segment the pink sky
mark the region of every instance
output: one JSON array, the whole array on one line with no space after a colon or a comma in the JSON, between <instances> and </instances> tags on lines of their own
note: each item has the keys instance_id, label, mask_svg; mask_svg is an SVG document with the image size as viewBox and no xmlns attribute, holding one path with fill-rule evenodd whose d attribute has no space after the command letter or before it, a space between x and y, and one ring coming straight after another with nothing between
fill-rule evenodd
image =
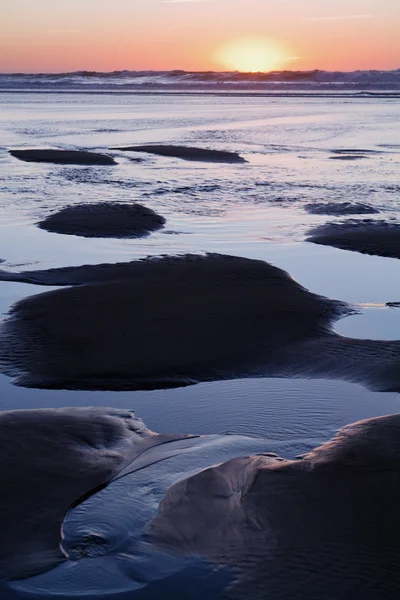
<instances>
[{"instance_id":1,"label":"pink sky","mask_svg":"<svg viewBox=\"0 0 400 600\"><path fill-rule=\"evenodd\" d=\"M150 0L71 0L62 3L54 0L12 0L6 10L0 24L0 72L54 72L86 69L91 70L151 69L222 70L227 67L217 60L217 50L222 45L241 38L274 40L282 49L278 68L343 70L366 69L400 69L400 0Z\"/></svg>"}]
</instances>

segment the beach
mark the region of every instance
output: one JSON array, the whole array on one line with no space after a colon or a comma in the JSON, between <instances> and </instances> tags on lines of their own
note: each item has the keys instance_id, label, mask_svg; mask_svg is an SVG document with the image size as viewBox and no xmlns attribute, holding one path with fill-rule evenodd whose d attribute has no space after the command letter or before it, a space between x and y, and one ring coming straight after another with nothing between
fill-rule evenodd
<instances>
[{"instance_id":1,"label":"beach","mask_svg":"<svg viewBox=\"0 0 400 600\"><path fill-rule=\"evenodd\" d=\"M177 558L161 541L158 547L137 542L158 512L158 505L171 486L201 470L240 457L271 452L289 462L329 441L341 427L360 420L400 412L399 98L397 93L359 93L345 88L336 93L262 94L241 89L234 93L196 89L187 94L178 89L170 93L98 89L105 84L94 79L92 88L0 91L0 410L106 407L134 412L147 428L160 434L207 436L200 451L177 447L177 455L159 462L153 456L148 465L109 486L109 497L100 495L93 515L105 515L104 506L117 503L105 519L101 536L112 531L121 514L128 514L130 502L139 516L127 525L134 531L127 548L141 557L140 566L83 550L74 564L79 576L72 576L63 566L0 589L6 600L80 597L132 600L157 597L157 582L165 582L168 597L177 598L185 580L200 597L220 598L221 591L232 583L232 569L241 562L220 549L193 545ZM68 163L18 159L18 151L31 149L68 150ZM71 540L82 524L96 530L96 518L81 504L82 512L71 513ZM71 151L102 156L101 164L75 164ZM245 577L231 598L248 597L250 585ZM133 229L124 226L135 213L147 221ZM115 203L110 217L101 213L98 223L89 216ZM243 534L255 556L261 540ZM396 590L388 589L385 598L396 598ZM98 575L109 568L109 590L106 578ZM305 586L304 599L316 597ZM108 227L98 229L103 214ZM103 473L96 485L110 481ZM277 600L282 588L271 589ZM304 584L300 570L294 579ZM88 219L83 230L80 215Z\"/></svg>"}]
</instances>

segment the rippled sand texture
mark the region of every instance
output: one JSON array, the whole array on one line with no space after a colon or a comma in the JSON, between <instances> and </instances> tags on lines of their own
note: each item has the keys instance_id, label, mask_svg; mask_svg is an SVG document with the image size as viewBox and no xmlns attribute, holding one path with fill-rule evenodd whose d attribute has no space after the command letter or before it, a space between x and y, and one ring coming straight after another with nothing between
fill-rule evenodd
<instances>
[{"instance_id":1,"label":"rippled sand texture","mask_svg":"<svg viewBox=\"0 0 400 600\"><path fill-rule=\"evenodd\" d=\"M357 251L362 253L395 258L400 258L400 225L395 223L380 221L365 220L355 221L351 220L340 223L328 223L310 231L307 240L316 244L329 245L343 249Z\"/></svg>"},{"instance_id":2,"label":"rippled sand texture","mask_svg":"<svg viewBox=\"0 0 400 600\"><path fill-rule=\"evenodd\" d=\"M3 372L13 376L19 385L44 388L127 390L167 388L207 381L257 376L302 376L335 378L361 382L374 389L399 392L400 341L353 340L334 334L329 327L333 321L355 311L349 305L310 293L283 271L264 262L214 254L159 258L117 265L99 265L39 272L21 273L21 281L52 284L81 283L74 287L33 296L18 303L1 326L0 363Z\"/></svg>"},{"instance_id":3,"label":"rippled sand texture","mask_svg":"<svg viewBox=\"0 0 400 600\"><path fill-rule=\"evenodd\" d=\"M10 318L1 327L0 359L7 373L19 373L16 380L21 384L37 387L84 389L140 389L175 386L241 375L261 374L279 360L279 353L297 342L318 339L329 331L329 325L332 320L350 311L345 304L323 298L306 291L286 273L264 262L213 254L154 259L126 265L125 274L120 266L118 279L41 294L24 300L14 307ZM86 268L87 282L91 281L91 266ZM104 270L109 275L113 268L109 264Z\"/></svg>"}]
</instances>

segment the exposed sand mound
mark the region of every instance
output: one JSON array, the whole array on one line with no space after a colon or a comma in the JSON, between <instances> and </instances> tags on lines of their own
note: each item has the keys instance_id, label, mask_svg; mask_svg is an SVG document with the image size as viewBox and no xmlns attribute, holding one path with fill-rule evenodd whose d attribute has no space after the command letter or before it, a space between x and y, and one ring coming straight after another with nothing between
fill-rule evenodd
<instances>
[{"instance_id":1,"label":"exposed sand mound","mask_svg":"<svg viewBox=\"0 0 400 600\"><path fill-rule=\"evenodd\" d=\"M0 519L1 542L0 555L0 578L14 579L27 577L46 570L67 559L60 548L62 522L69 508L90 495L124 471L137 468L131 465L149 448L188 437L158 435L146 429L141 421L128 411L102 408L67 408L12 411L0 413L0 444L2 459L0 467L0 476L2 484Z\"/></svg>"},{"instance_id":2,"label":"exposed sand mound","mask_svg":"<svg viewBox=\"0 0 400 600\"><path fill-rule=\"evenodd\" d=\"M400 414L360 422L343 428L333 440L312 451L301 460L280 462L274 458L259 456L235 459L197 474L172 486L161 503L159 513L148 528L153 543L176 554L201 556L220 565L228 565L238 569L238 579L228 592L230 598L257 600L268 598L298 598L303 600L327 598L344 600L381 598L395 600L398 596L400 581L398 570L398 540L400 533L400 518L398 508L400 497Z\"/></svg>"},{"instance_id":3,"label":"exposed sand mound","mask_svg":"<svg viewBox=\"0 0 400 600\"><path fill-rule=\"evenodd\" d=\"M254 373L264 372L266 365L272 364L287 346L328 332L331 320L352 311L343 303L329 300L308 292L285 272L261 261L213 254L204 256L191 255L139 261L125 267L117 264L113 280L112 267L106 266L107 281L45 293L21 301L12 309L11 316L1 327L0 360L6 372L19 375L20 384L44 387L127 389L167 387ZM88 283L93 273L97 282L100 271L85 266ZM54 270L46 282L55 284L63 270ZM77 269L81 283L85 272Z\"/></svg>"},{"instance_id":4,"label":"exposed sand mound","mask_svg":"<svg viewBox=\"0 0 400 600\"><path fill-rule=\"evenodd\" d=\"M351 220L341 223L328 223L315 228L308 232L309 236L306 240L317 244L326 245L346 250L351 250L366 254L376 255L385 257L400 258L400 225L383 221L361 220Z\"/></svg>"},{"instance_id":5,"label":"exposed sand mound","mask_svg":"<svg viewBox=\"0 0 400 600\"><path fill-rule=\"evenodd\" d=\"M333 378L362 383L376 390L400 390L400 341L378 341L350 339L333 333L330 328L331 321L355 311L346 304L320 297L305 290L286 273L264 262L213 254L154 258L128 263L96 265L17 273L0 270L0 279L48 285L74 285L78 287L43 294L20 301L0 328L0 364L3 371L17 378L18 384L37 387L84 389L152 389L246 376L315 377Z\"/></svg>"},{"instance_id":6,"label":"exposed sand mound","mask_svg":"<svg viewBox=\"0 0 400 600\"><path fill-rule=\"evenodd\" d=\"M353 161L361 159L367 158L367 156L362 154L337 154L339 155L334 155L329 157L329 159L341 160L348 161Z\"/></svg>"},{"instance_id":7,"label":"exposed sand mound","mask_svg":"<svg viewBox=\"0 0 400 600\"><path fill-rule=\"evenodd\" d=\"M384 152L380 150L367 149L349 148L342 148L340 149L331 149L331 152L335 154L343 154L347 155L354 154L358 155L365 154L380 154Z\"/></svg>"},{"instance_id":8,"label":"exposed sand mound","mask_svg":"<svg viewBox=\"0 0 400 600\"><path fill-rule=\"evenodd\" d=\"M108 155L85 151L65 150L37 149L29 149L27 150L10 150L10 154L16 158L28 162L43 162L59 164L95 165L112 165L117 164L115 160Z\"/></svg>"},{"instance_id":9,"label":"exposed sand mound","mask_svg":"<svg viewBox=\"0 0 400 600\"><path fill-rule=\"evenodd\" d=\"M96 265L87 265L56 268L44 270L34 270L15 272L0 269L0 281L13 281L39 285L58 286L83 285L90 283L98 283L123 279L141 277L146 276L146 273L150 273L148 264L150 259L127 262L115 263L104 263ZM160 259L156 259L152 264L153 270L155 265L160 263ZM164 263L165 259L161 259L161 268ZM174 257L170 257L171 262ZM6 261L0 260L1 263Z\"/></svg>"},{"instance_id":10,"label":"exposed sand mound","mask_svg":"<svg viewBox=\"0 0 400 600\"><path fill-rule=\"evenodd\" d=\"M140 204L106 203L73 205L65 208L58 212L51 215L39 223L40 228L52 232L90 237L103 237L126 238L142 237L162 227L166 222L165 218L159 215L152 210Z\"/></svg>"},{"instance_id":11,"label":"exposed sand mound","mask_svg":"<svg viewBox=\"0 0 400 600\"><path fill-rule=\"evenodd\" d=\"M184 146L164 145L146 145L132 146L113 148L113 150L139 152L149 153L162 156L180 158L185 160L194 161L226 163L243 163L247 161L237 153L225 151L204 149Z\"/></svg>"},{"instance_id":12,"label":"exposed sand mound","mask_svg":"<svg viewBox=\"0 0 400 600\"><path fill-rule=\"evenodd\" d=\"M379 214L378 210L368 205L360 203L342 202L334 203L336 202L317 202L305 205L305 211L311 214L339 216L344 215L367 214Z\"/></svg>"}]
</instances>

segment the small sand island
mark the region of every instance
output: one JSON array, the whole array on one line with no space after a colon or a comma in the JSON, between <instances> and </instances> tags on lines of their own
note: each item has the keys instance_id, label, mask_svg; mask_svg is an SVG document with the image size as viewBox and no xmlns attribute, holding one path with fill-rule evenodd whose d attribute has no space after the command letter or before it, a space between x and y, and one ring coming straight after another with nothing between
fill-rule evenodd
<instances>
[{"instance_id":1,"label":"small sand island","mask_svg":"<svg viewBox=\"0 0 400 600\"><path fill-rule=\"evenodd\" d=\"M85 151L72 150L44 149L27 149L25 150L10 150L10 154L14 157L26 162L37 162L70 165L114 165L118 163L110 156L103 154Z\"/></svg>"},{"instance_id":2,"label":"small sand island","mask_svg":"<svg viewBox=\"0 0 400 600\"><path fill-rule=\"evenodd\" d=\"M379 214L378 210L366 204L353 202L316 202L314 203L306 204L304 208L310 214L336 216L348 215L365 214Z\"/></svg>"},{"instance_id":3,"label":"small sand island","mask_svg":"<svg viewBox=\"0 0 400 600\"><path fill-rule=\"evenodd\" d=\"M177 387L207 381L259 376L325 377L360 382L376 390L400 390L400 342L349 339L335 334L330 327L334 321L355 311L352 306L308 292L284 271L262 261L216 254L169 256L113 265L94 265L8 274L0 270L1 279L49 285L70 285L74 286L29 297L17 303L0 327L0 362L3 372L12 376L19 385L42 388L127 390ZM352 369L347 368L351 359Z\"/></svg>"},{"instance_id":4,"label":"small sand island","mask_svg":"<svg viewBox=\"0 0 400 600\"><path fill-rule=\"evenodd\" d=\"M91 203L68 206L60 211L49 216L38 224L40 228L51 232L89 237L130 238L142 237L163 227L166 221L164 217L160 216L152 210L140 204L131 204L108 202L102 203Z\"/></svg>"},{"instance_id":5,"label":"small sand island","mask_svg":"<svg viewBox=\"0 0 400 600\"><path fill-rule=\"evenodd\" d=\"M346 250L356 251L365 254L375 255L385 257L400 258L400 225L396 223L382 221L364 220L349 220L341 223L330 223L324 224L309 231L306 241L318 244L330 246Z\"/></svg>"},{"instance_id":6,"label":"small sand island","mask_svg":"<svg viewBox=\"0 0 400 600\"><path fill-rule=\"evenodd\" d=\"M236 152L232 152L191 147L187 146L161 145L152 144L150 145L144 145L121 147L112 148L112 150L116 150L130 152L140 152L153 154L161 156L178 158L190 161L195 161L219 163L243 163L248 162Z\"/></svg>"}]
</instances>

